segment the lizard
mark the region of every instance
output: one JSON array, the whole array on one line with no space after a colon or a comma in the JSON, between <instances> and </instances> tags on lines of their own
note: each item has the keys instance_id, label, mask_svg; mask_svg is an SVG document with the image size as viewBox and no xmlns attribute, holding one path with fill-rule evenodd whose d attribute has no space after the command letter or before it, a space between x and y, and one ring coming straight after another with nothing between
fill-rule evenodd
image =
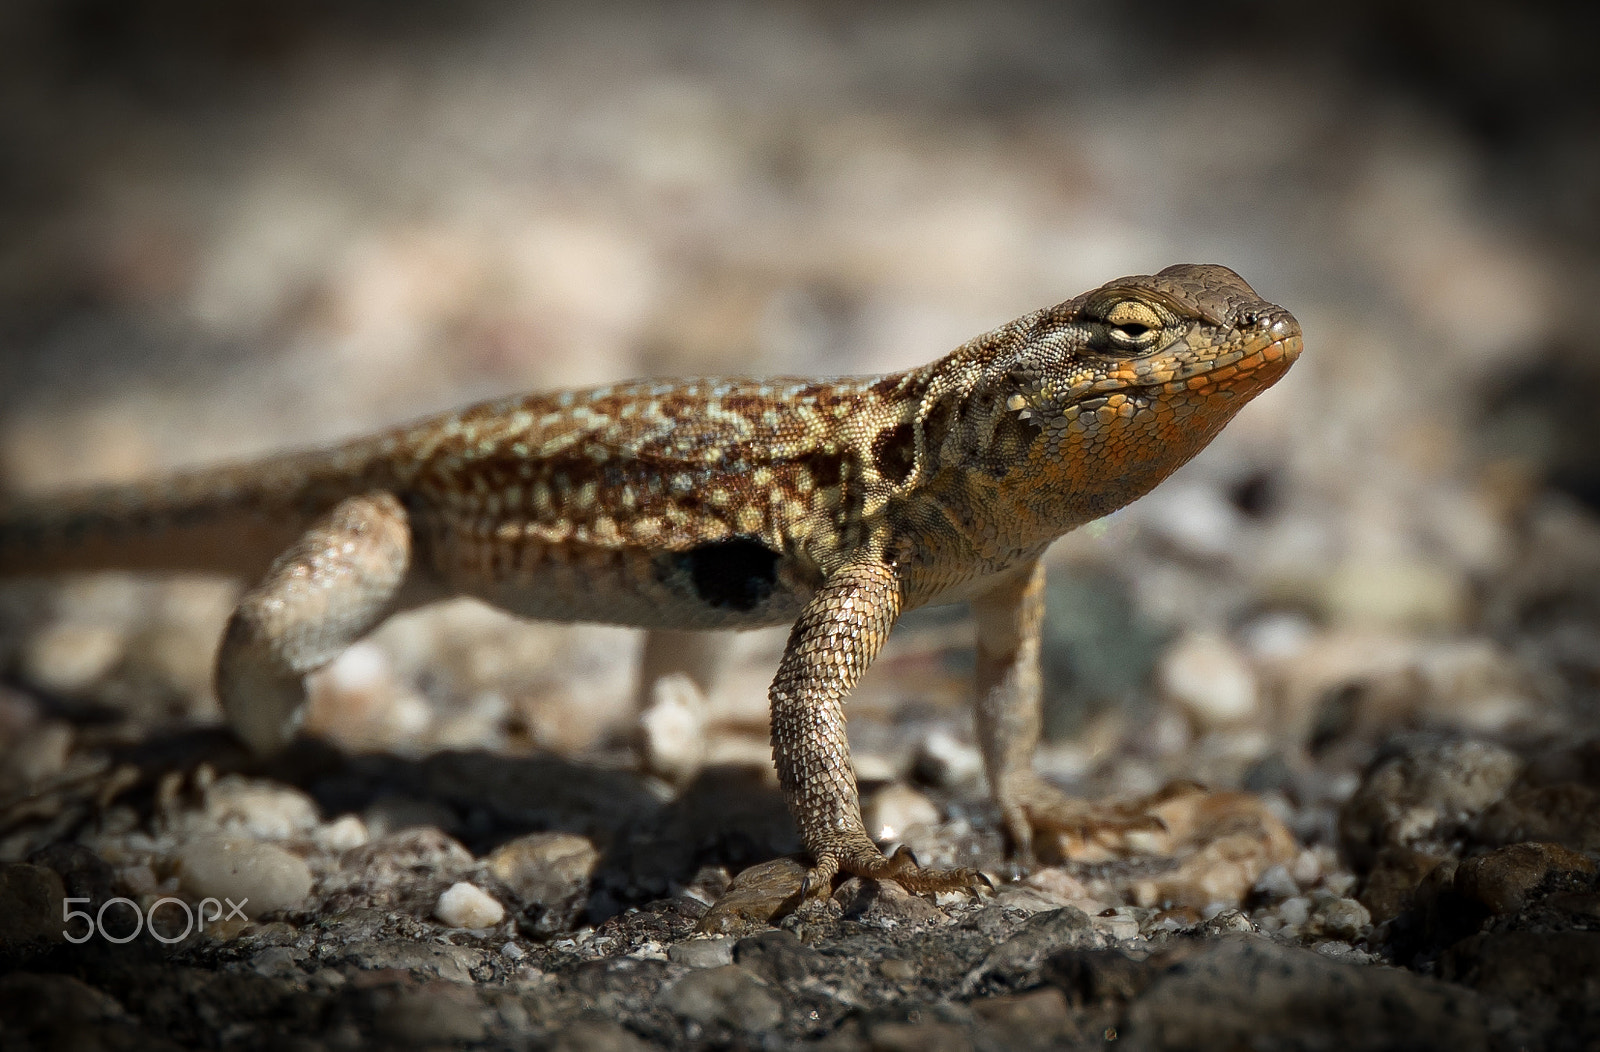
<instances>
[{"instance_id":1,"label":"lizard","mask_svg":"<svg viewBox=\"0 0 1600 1052\"><path fill-rule=\"evenodd\" d=\"M906 610L967 600L976 624L976 735L1010 859L1029 863L1036 834L1150 821L1067 797L1032 769L1041 723L1040 646L1046 548L1061 535L1136 500L1202 449L1243 406L1285 374L1303 348L1299 323L1222 265L1177 264L1152 275L1128 276L980 335L927 366L884 375L838 378L642 380L492 401L321 450L0 505L0 578L109 568L227 573L251 581L221 634L214 685L228 725L256 752L272 752L289 740L307 692L303 680L398 609L468 594L527 618L614 623L668 632L792 625L769 695L772 754L779 781L811 862L801 893L829 887L840 873L896 881L911 891L974 890L989 880L974 869L922 867L903 849L887 857L864 828L845 730L844 702Z\"/></svg>"}]
</instances>

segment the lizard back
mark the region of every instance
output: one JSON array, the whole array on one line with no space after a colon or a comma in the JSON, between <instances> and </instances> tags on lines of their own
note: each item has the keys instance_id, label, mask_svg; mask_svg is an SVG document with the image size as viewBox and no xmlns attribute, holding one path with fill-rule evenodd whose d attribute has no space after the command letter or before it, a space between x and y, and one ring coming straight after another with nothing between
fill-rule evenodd
<instances>
[{"instance_id":1,"label":"lizard back","mask_svg":"<svg viewBox=\"0 0 1600 1052\"><path fill-rule=\"evenodd\" d=\"M790 622L806 599L845 554L859 545L887 484L871 449L874 435L894 432L913 416L924 381L919 373L825 380L719 378L670 382L648 380L492 402L393 433L383 441L393 463L405 466L394 482L410 513L421 566L449 591L474 594L526 616L685 628L745 627Z\"/></svg>"}]
</instances>

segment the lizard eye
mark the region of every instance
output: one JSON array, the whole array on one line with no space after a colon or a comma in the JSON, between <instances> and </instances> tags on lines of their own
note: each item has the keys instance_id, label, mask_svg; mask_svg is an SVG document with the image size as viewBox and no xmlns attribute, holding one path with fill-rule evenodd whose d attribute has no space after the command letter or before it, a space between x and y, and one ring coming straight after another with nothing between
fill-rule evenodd
<instances>
[{"instance_id":1,"label":"lizard eye","mask_svg":"<svg viewBox=\"0 0 1600 1052\"><path fill-rule=\"evenodd\" d=\"M1149 305L1139 300L1124 300L1115 304L1106 312L1105 321L1110 342L1119 349L1131 351L1145 350L1153 346L1158 338L1162 324L1161 316Z\"/></svg>"}]
</instances>

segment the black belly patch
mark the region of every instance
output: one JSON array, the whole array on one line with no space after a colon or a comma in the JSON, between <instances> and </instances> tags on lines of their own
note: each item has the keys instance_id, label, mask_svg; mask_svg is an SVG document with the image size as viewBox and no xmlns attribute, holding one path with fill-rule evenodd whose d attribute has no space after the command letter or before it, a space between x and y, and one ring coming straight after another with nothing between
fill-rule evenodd
<instances>
[{"instance_id":1,"label":"black belly patch","mask_svg":"<svg viewBox=\"0 0 1600 1052\"><path fill-rule=\"evenodd\" d=\"M754 610L772 594L776 587L778 554L756 540L742 536L705 544L673 555L674 569L687 574L697 596L709 606L743 612Z\"/></svg>"}]
</instances>

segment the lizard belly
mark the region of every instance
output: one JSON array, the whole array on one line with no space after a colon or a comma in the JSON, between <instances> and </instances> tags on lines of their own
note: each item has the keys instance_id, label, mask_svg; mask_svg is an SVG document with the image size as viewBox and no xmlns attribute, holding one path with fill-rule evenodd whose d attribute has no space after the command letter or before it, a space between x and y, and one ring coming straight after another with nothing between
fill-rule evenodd
<instances>
[{"instance_id":1,"label":"lizard belly","mask_svg":"<svg viewBox=\"0 0 1600 1052\"><path fill-rule=\"evenodd\" d=\"M757 542L735 537L682 551L663 551L634 546L608 546L576 543L508 545L490 541L477 544L456 537L428 560L447 591L476 597L517 615L540 620L596 622L646 628L685 629L747 629L792 623L815 588L801 567Z\"/></svg>"}]
</instances>

